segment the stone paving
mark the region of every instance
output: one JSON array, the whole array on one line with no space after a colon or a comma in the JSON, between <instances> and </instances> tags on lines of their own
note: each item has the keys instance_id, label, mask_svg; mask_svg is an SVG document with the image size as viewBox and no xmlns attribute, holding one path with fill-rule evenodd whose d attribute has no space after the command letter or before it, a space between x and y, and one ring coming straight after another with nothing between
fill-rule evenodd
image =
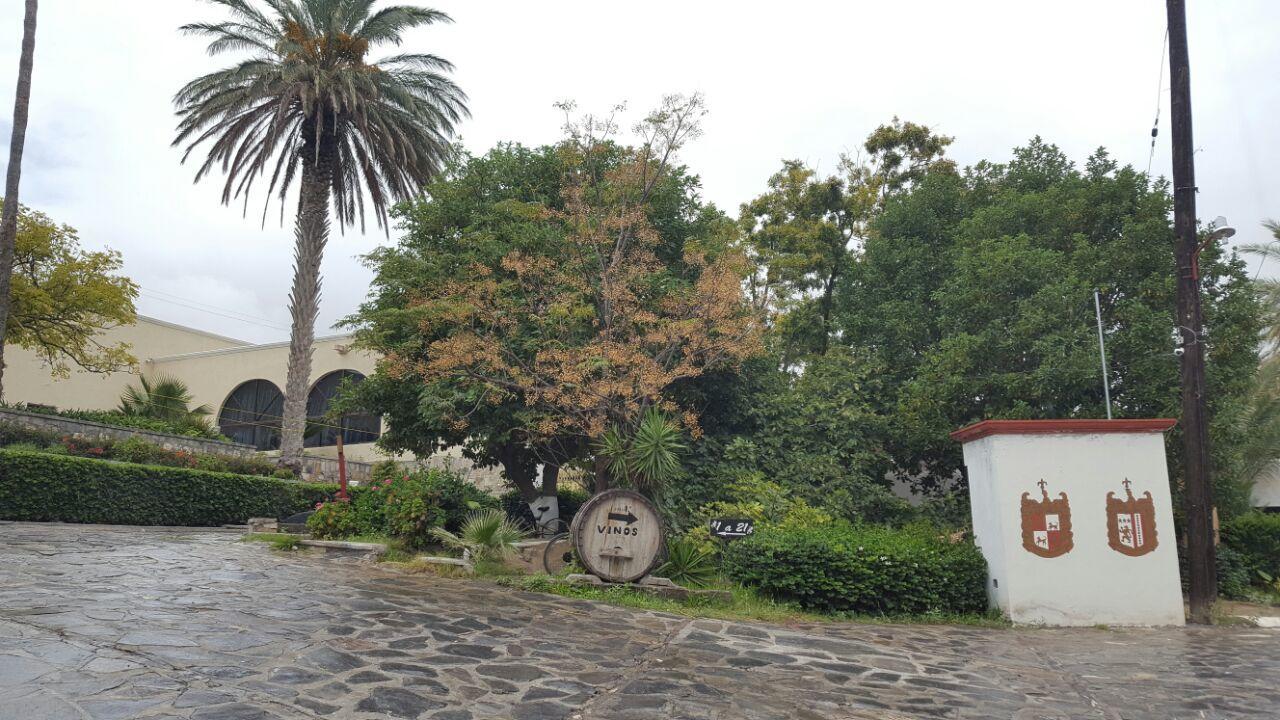
<instances>
[{"instance_id":1,"label":"stone paving","mask_svg":"<svg viewBox=\"0 0 1280 720\"><path fill-rule=\"evenodd\" d=\"M689 619L509 590L478 582L405 575L335 556L279 553L220 531L0 523L0 718L27 720L161 718L216 720L311 718L551 719L764 718L930 718L1280 718L1280 631L1242 628L1142 630L999 630L936 626L819 625L775 626Z\"/></svg>"}]
</instances>

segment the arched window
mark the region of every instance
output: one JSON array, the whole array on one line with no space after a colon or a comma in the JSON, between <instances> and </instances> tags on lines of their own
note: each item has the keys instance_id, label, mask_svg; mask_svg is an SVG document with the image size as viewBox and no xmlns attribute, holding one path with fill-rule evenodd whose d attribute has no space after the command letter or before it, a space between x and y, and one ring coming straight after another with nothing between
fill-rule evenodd
<instances>
[{"instance_id":1,"label":"arched window","mask_svg":"<svg viewBox=\"0 0 1280 720\"><path fill-rule=\"evenodd\" d=\"M219 412L218 421L220 432L236 442L251 445L260 450L278 449L280 445L281 420L283 411L283 395L276 385L267 380L255 379L241 384L229 395Z\"/></svg>"},{"instance_id":2,"label":"arched window","mask_svg":"<svg viewBox=\"0 0 1280 720\"><path fill-rule=\"evenodd\" d=\"M365 443L372 442L378 438L380 433L380 422L376 416L366 413L350 413L335 419L326 417L331 402L344 382L357 383L364 379L363 374L350 370L338 370L325 375L318 380L309 393L307 403L307 414L309 422L315 424L308 431L304 443L306 447L329 446L335 445L340 425L344 444Z\"/></svg>"}]
</instances>

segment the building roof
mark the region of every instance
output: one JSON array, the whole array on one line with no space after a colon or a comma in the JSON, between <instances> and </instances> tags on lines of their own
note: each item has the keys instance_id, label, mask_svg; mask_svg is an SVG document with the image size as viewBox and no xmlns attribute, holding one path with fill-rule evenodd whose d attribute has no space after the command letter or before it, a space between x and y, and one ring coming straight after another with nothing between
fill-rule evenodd
<instances>
[{"instance_id":1,"label":"building roof","mask_svg":"<svg viewBox=\"0 0 1280 720\"><path fill-rule=\"evenodd\" d=\"M135 317L140 321L207 337L231 343L233 343L238 346L248 344L246 341L217 334L183 325L163 320L149 316L139 314Z\"/></svg>"},{"instance_id":2,"label":"building roof","mask_svg":"<svg viewBox=\"0 0 1280 720\"><path fill-rule=\"evenodd\" d=\"M149 362L166 362L187 359L251 352L280 347L286 347L290 344L288 340L268 343L258 344L243 344L232 347L201 351L151 358ZM317 337L313 340L316 343L339 341L351 339L354 335L348 333Z\"/></svg>"}]
</instances>

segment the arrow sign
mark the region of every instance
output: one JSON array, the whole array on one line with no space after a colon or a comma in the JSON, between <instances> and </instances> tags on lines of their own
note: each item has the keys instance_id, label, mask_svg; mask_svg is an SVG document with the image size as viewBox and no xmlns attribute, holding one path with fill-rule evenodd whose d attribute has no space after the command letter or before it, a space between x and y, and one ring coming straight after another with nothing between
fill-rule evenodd
<instances>
[{"instance_id":1,"label":"arrow sign","mask_svg":"<svg viewBox=\"0 0 1280 720\"><path fill-rule=\"evenodd\" d=\"M624 522L628 525L632 524L639 519L628 508L626 514L623 514L610 511L607 516L609 521L619 521Z\"/></svg>"}]
</instances>

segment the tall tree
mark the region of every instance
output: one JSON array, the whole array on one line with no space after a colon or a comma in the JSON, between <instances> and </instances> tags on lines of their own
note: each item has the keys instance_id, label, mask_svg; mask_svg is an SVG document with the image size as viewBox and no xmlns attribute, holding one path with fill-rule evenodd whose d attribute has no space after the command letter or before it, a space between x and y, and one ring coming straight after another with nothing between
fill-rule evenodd
<instances>
[{"instance_id":1,"label":"tall tree","mask_svg":"<svg viewBox=\"0 0 1280 720\"><path fill-rule=\"evenodd\" d=\"M33 351L57 377L64 377L75 367L87 372L105 373L135 366L136 361L128 344L106 342L101 332L117 326L133 324L136 320L134 304L138 290L130 279L119 274L122 264L120 253L110 250L88 251L81 249L75 228L56 223L43 214L23 207L19 213L15 258L8 298L10 309L3 342Z\"/></svg>"},{"instance_id":2,"label":"tall tree","mask_svg":"<svg viewBox=\"0 0 1280 720\"><path fill-rule=\"evenodd\" d=\"M211 0L230 11L232 21L184 25L185 32L210 37L209 54L246 50L251 55L232 66L193 80L174 97L180 119L175 145L187 145L184 162L199 145L211 143L196 180L220 166L227 175L221 200L246 197L258 176L268 175L268 201L274 192L282 204L296 176L301 180L295 231L295 266L290 301L292 321L282 431L281 462L298 465L302 453L315 326L320 294L320 266L330 227L330 203L340 227L365 223L365 201L369 202L379 227L386 227L388 204L409 199L439 170L451 151L450 138L455 124L466 114L465 95L447 76L453 65L433 54L401 53L370 62L367 55L374 45L400 45L405 30L452 20L442 12L409 6L390 6L375 10L373 0L268 0L265 12L252 0Z\"/></svg>"},{"instance_id":3,"label":"tall tree","mask_svg":"<svg viewBox=\"0 0 1280 720\"><path fill-rule=\"evenodd\" d=\"M14 263L19 207L19 191L22 158L24 150L30 100L37 14L37 0L26 0L22 42L18 77L16 87L12 131L2 216L0 214L0 398L3 398L4 342L10 309L9 301L12 269Z\"/></svg>"},{"instance_id":4,"label":"tall tree","mask_svg":"<svg viewBox=\"0 0 1280 720\"><path fill-rule=\"evenodd\" d=\"M673 384L716 367L730 366L758 349L758 324L744 301L740 284L745 271L733 223L696 200L696 182L673 163L677 149L696 132L702 104L696 99L674 97L640 124L640 141L632 148L613 143L613 121L606 118L569 123L569 141L547 151L501 150L468 167L455 188L440 188L418 209L403 247L379 255L378 301L361 312L370 323L366 337L381 344L387 377L409 378L419 410L482 436L515 438L527 449L557 446L586 461L594 443L612 427L633 428L650 407L677 410L668 392ZM512 407L506 419L519 427L497 426L490 408ZM610 482L602 455L595 453L598 488ZM697 428L693 414L683 416L688 427Z\"/></svg>"},{"instance_id":5,"label":"tall tree","mask_svg":"<svg viewBox=\"0 0 1280 720\"><path fill-rule=\"evenodd\" d=\"M891 419L890 452L904 469L916 471L922 463L933 472L924 479L947 477L959 466L959 449L947 433L973 421L991 418L1101 417L1105 414L1092 301L1093 288L1100 288L1114 411L1118 417L1171 417L1179 406L1177 362L1172 350L1173 247L1168 184L1116 163L1101 149L1078 168L1057 147L1036 138L1004 164L981 163L962 175L949 168L935 168L886 203L863 256L841 296L841 323L852 350L883 371L877 407ZM1257 363L1259 308L1240 261L1211 246L1202 257L1210 363L1209 372L1216 458L1224 477L1232 474L1236 418ZM1241 496L1224 487L1224 502Z\"/></svg>"}]
</instances>

